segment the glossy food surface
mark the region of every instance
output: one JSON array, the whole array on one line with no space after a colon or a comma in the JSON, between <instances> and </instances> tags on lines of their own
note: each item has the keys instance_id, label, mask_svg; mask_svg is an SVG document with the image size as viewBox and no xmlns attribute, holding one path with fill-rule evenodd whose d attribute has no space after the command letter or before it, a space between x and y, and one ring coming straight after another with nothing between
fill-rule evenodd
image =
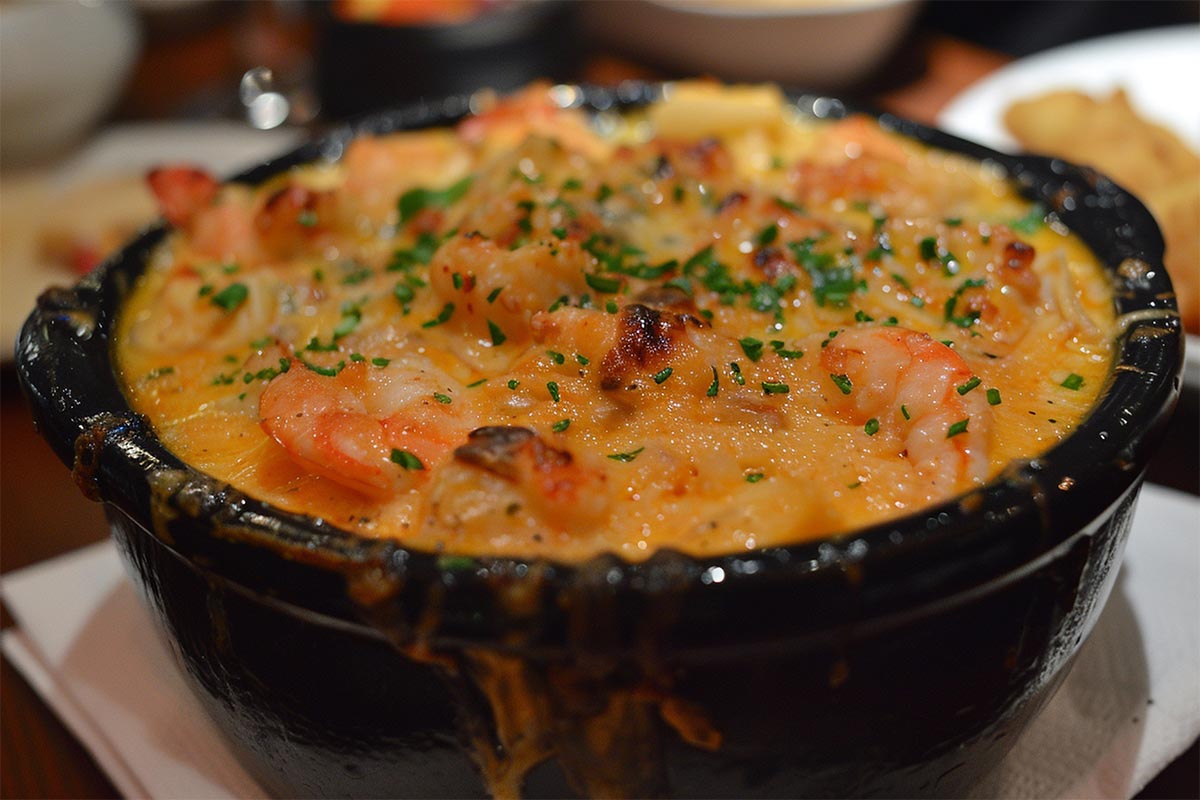
<instances>
[{"instance_id":1,"label":"glossy food surface","mask_svg":"<svg viewBox=\"0 0 1200 800\"><path fill-rule=\"evenodd\" d=\"M662 547L709 555L800 541L868 525L946 500L1055 445L1083 418L1107 377L1115 331L1108 282L1090 251L1041 208L1023 199L998 171L893 134L863 116L830 122L802 118L772 90L679 86L665 100L630 118L570 109L571 93L536 87L468 117L456 127L354 139L340 160L293 169L257 187L217 185L206 176L177 168L154 176L164 211L180 230L157 252L121 315L115 356L131 401L182 460L282 508L322 517L347 530L449 554L583 558L609 549L635 561Z\"/></svg>"}]
</instances>

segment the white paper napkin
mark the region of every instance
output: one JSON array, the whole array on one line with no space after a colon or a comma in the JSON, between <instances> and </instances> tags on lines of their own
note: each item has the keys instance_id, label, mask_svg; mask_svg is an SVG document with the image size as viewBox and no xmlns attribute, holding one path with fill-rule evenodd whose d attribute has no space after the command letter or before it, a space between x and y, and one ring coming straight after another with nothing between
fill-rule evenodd
<instances>
[{"instance_id":1,"label":"white paper napkin","mask_svg":"<svg viewBox=\"0 0 1200 800\"><path fill-rule=\"evenodd\" d=\"M1148 484L1142 492L1124 565L1111 599L1062 688L976 795L1006 798L1129 798L1200 735L1200 499ZM171 656L136 597L111 543L102 543L4 577L0 592L20 627L4 631L0 647L90 751L121 792L128 798L245 798L265 795L235 760L177 672Z\"/></svg>"}]
</instances>

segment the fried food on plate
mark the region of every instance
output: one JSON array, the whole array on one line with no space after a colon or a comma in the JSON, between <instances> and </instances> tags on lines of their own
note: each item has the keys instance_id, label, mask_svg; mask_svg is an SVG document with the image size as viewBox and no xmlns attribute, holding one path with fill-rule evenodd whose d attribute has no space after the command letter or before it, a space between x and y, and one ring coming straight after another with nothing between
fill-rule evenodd
<instances>
[{"instance_id":1,"label":"fried food on plate","mask_svg":"<svg viewBox=\"0 0 1200 800\"><path fill-rule=\"evenodd\" d=\"M1161 225L1166 243L1165 264L1175 285L1183 323L1189 331L1200 332L1200 158L1173 131L1141 117L1122 88L1102 100L1077 91L1058 91L1016 102L1008 108L1003 119L1008 129L1025 149L1057 156L1094 166L1139 196Z\"/></svg>"}]
</instances>

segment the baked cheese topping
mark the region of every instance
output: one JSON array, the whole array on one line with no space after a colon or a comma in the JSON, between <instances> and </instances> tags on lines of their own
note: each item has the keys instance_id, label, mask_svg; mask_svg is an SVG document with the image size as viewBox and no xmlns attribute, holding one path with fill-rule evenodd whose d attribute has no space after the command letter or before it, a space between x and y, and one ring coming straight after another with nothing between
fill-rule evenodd
<instances>
[{"instance_id":1,"label":"baked cheese topping","mask_svg":"<svg viewBox=\"0 0 1200 800\"><path fill-rule=\"evenodd\" d=\"M281 508L321 517L344 529L450 555L507 555L576 560L607 551L638 560L663 547L712 555L845 533L952 498L1056 444L1087 414L1109 372L1115 323L1108 281L1092 253L1043 209L1023 199L996 169L898 137L864 116L826 122L803 117L773 89L677 84L660 103L628 116L571 109L571 90L538 86L497 102L453 127L354 139L338 161L299 167L256 187L223 185L187 167L158 170L150 180L175 231L154 256L120 317L115 357L133 407L149 417L164 444L193 466Z\"/></svg>"}]
</instances>

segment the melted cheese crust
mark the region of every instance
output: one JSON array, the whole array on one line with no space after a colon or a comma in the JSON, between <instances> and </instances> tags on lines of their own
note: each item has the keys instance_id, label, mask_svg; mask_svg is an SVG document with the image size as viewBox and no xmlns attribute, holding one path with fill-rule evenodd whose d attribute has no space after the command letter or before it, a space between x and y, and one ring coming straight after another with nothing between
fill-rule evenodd
<instances>
[{"instance_id":1,"label":"melted cheese crust","mask_svg":"<svg viewBox=\"0 0 1200 800\"><path fill-rule=\"evenodd\" d=\"M664 546L695 554L725 553L845 533L952 497L1061 441L1088 411L1110 371L1114 308L1104 271L1082 242L1021 198L995 170L888 133L866 117L826 123L802 118L773 91L684 85L648 112L624 118L561 109L545 88L535 87L449 129L354 140L339 162L304 166L253 188L231 184L181 217L180 229L155 254L119 319L115 358L133 407L149 417L163 443L195 467L281 508L325 518L343 529L456 555L546 556L569 561L609 550L637 560Z\"/></svg>"}]
</instances>

